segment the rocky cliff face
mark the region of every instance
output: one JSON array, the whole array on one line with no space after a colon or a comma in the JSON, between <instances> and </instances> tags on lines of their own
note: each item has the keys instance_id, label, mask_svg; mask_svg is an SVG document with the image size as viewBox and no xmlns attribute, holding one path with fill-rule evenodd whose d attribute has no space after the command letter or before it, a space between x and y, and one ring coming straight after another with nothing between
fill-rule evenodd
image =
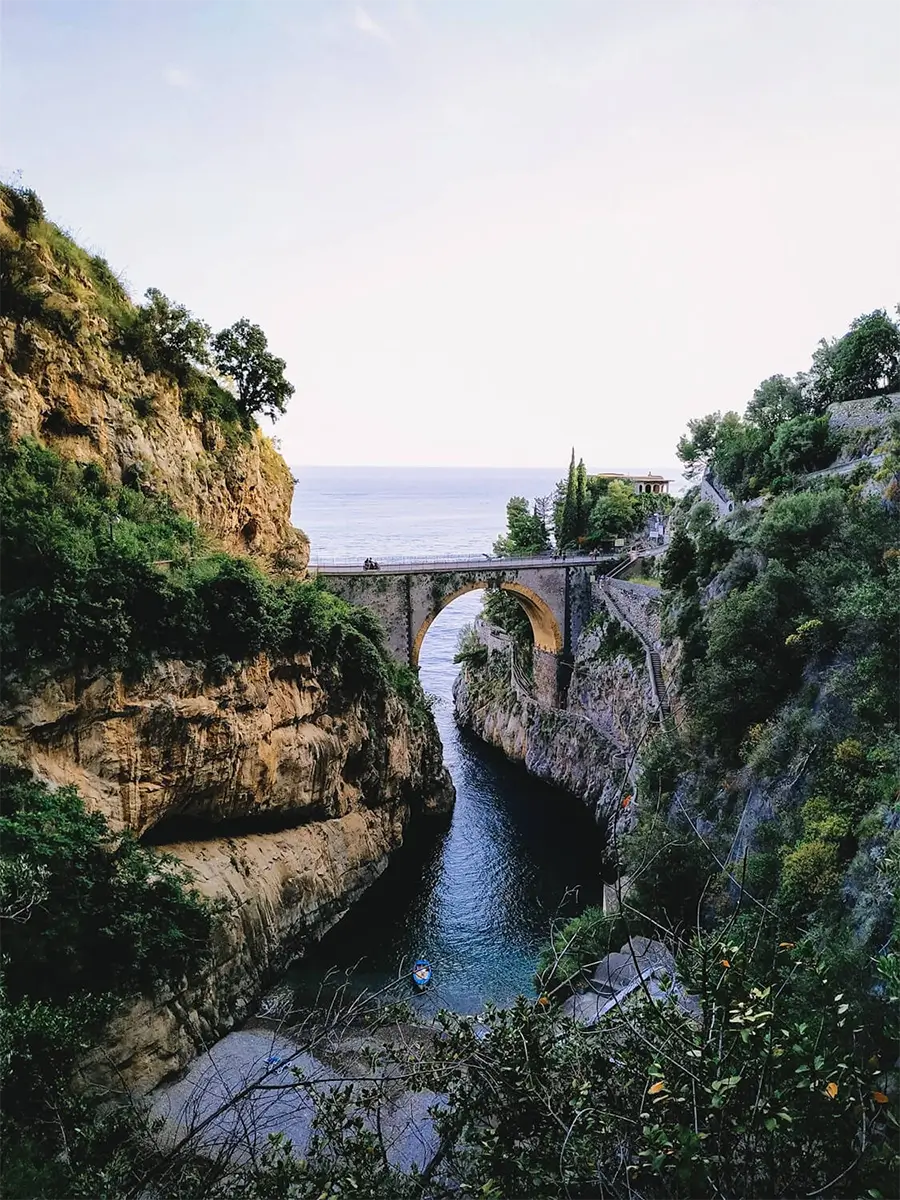
<instances>
[{"instance_id":1,"label":"rocky cliff face","mask_svg":"<svg viewBox=\"0 0 900 1200\"><path fill-rule=\"evenodd\" d=\"M192 869L199 889L215 901L220 914L209 956L177 988L141 999L116 1019L86 1071L106 1085L146 1091L246 1015L272 975L334 923L385 867L413 820L451 808L454 794L431 713L390 690L378 700L336 684L303 654L274 660L262 655L213 671L204 664L169 660L128 675L98 668L48 679L9 699L0 714L3 759L26 767L51 785L75 785L90 809L104 813L113 828L148 838ZM150 372L122 351L122 331L136 311L104 262L89 255L46 221L18 233L10 224L8 198L0 197L0 241L12 302L0 324L0 406L11 439L33 437L64 457L100 466L106 480L163 496L204 530L216 548L254 557L262 568L303 575L308 559L308 540L290 524L292 474L272 444L254 425L200 415L208 379L193 368L182 374L202 391L194 403L167 374Z\"/></svg>"},{"instance_id":2,"label":"rocky cliff face","mask_svg":"<svg viewBox=\"0 0 900 1200\"><path fill-rule=\"evenodd\" d=\"M35 321L0 320L0 401L10 418L12 436L33 436L65 457L102 466L112 480L139 479L141 487L168 496L174 506L197 523L228 551L255 555L279 566L302 572L308 560L308 538L289 523L293 483L289 469L270 441L257 429L229 443L220 425L199 415L184 416L178 386L160 375L146 373L137 361L123 358L110 350L103 321L95 316L72 340L62 339Z\"/></svg>"},{"instance_id":3,"label":"rocky cliff face","mask_svg":"<svg viewBox=\"0 0 900 1200\"><path fill-rule=\"evenodd\" d=\"M6 753L51 783L76 785L90 806L104 813L114 826L142 835L153 829L155 840L194 872L199 889L223 909L208 963L176 989L142 999L113 1022L109 1037L86 1068L93 1081L144 1091L181 1066L250 1011L262 988L290 959L323 934L384 869L414 818L450 809L454 797L434 726L394 697L378 708L355 702L342 710L324 688L305 657L275 664L261 656L219 682L211 682L197 666L176 662L163 663L131 683L119 675L55 681L6 714L2 734Z\"/></svg>"},{"instance_id":4,"label":"rocky cliff face","mask_svg":"<svg viewBox=\"0 0 900 1200\"><path fill-rule=\"evenodd\" d=\"M3 715L2 740L13 756L50 784L75 784L92 809L103 812L113 827L142 835L163 823L187 817L210 825L238 819L277 819L285 823L342 817L360 806L406 803L444 782L440 745L432 723L412 727L407 708L395 698L379 710L358 701L341 708L324 688L305 655L274 663L264 655L242 665L217 683L199 665L163 661L135 681L116 674L54 680Z\"/></svg>"},{"instance_id":5,"label":"rocky cliff face","mask_svg":"<svg viewBox=\"0 0 900 1200\"><path fill-rule=\"evenodd\" d=\"M455 711L457 721L533 774L572 793L590 806L599 824L607 825L621 816L622 792L632 790L625 771L650 721L654 705L647 672L622 656L608 658L599 653L604 635L598 630L587 630L579 641L565 709L548 709L516 694L509 684L508 657L502 653L491 653L486 667L464 665L454 689Z\"/></svg>"}]
</instances>

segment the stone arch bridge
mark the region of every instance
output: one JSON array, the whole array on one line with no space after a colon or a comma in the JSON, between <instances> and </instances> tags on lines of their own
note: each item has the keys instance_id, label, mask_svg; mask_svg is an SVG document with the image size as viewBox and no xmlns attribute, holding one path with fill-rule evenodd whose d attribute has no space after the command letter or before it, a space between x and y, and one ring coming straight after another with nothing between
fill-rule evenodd
<instances>
[{"instance_id":1,"label":"stone arch bridge","mask_svg":"<svg viewBox=\"0 0 900 1200\"><path fill-rule=\"evenodd\" d=\"M417 670L420 649L429 626L442 609L459 596L472 590L502 588L519 602L530 621L534 639L534 673L536 693L545 704L558 705L567 684L573 650L583 624L590 615L590 584L593 577L607 573L622 558L616 555L518 558L494 558L484 555L478 558L382 560L374 571L346 563L318 564L310 569L337 595L376 614L384 627L389 648L396 658Z\"/></svg>"}]
</instances>

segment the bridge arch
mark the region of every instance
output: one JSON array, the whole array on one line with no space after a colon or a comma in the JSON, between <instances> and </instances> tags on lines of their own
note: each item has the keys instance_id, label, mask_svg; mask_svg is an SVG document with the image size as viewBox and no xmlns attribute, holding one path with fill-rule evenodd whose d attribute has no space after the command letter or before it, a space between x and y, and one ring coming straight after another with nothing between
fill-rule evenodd
<instances>
[{"instance_id":1,"label":"bridge arch","mask_svg":"<svg viewBox=\"0 0 900 1200\"><path fill-rule=\"evenodd\" d=\"M414 638L411 651L411 664L414 669L418 668L420 650L426 634L431 624L443 609L459 596L474 590L487 589L494 586L507 591L516 598L528 617L531 625L535 648L556 655L563 649L563 637L557 620L547 603L532 589L516 581L504 581L493 585L485 580L475 579L446 594L424 620Z\"/></svg>"}]
</instances>

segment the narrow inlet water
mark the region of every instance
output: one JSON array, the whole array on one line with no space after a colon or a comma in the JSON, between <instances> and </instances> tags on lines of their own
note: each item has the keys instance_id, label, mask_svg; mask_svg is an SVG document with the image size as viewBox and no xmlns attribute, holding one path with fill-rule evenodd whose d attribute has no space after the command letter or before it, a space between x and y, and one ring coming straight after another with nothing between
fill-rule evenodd
<instances>
[{"instance_id":1,"label":"narrow inlet water","mask_svg":"<svg viewBox=\"0 0 900 1200\"><path fill-rule=\"evenodd\" d=\"M407 977L415 957L426 956L434 967L433 983L424 994L407 996L423 1018L443 1008L475 1014L489 1002L506 1005L518 994L532 995L535 963L555 915L569 915L602 900L602 839L587 810L575 798L529 777L524 770L458 729L453 718L452 686L459 669L453 661L460 629L479 614L482 593L471 593L456 600L432 623L422 648L420 676L425 691L436 697L434 710L458 798L449 828L424 828L398 854L382 878L312 952L292 968L285 982L301 1004L312 1002L329 969L351 974L352 989L378 991L400 976Z\"/></svg>"}]
</instances>

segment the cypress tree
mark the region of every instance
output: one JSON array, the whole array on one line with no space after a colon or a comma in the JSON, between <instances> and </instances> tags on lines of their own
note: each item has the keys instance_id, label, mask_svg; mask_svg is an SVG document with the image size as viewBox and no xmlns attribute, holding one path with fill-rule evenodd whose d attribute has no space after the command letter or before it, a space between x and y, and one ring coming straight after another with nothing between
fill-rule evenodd
<instances>
[{"instance_id":1,"label":"cypress tree","mask_svg":"<svg viewBox=\"0 0 900 1200\"><path fill-rule=\"evenodd\" d=\"M575 543L577 536L577 492L576 469L573 447L568 473L565 498L563 506L560 535L560 548L567 548Z\"/></svg>"},{"instance_id":2,"label":"cypress tree","mask_svg":"<svg viewBox=\"0 0 900 1200\"><path fill-rule=\"evenodd\" d=\"M583 459L579 459L575 475L575 541L587 534L588 512L588 494L586 470Z\"/></svg>"}]
</instances>

